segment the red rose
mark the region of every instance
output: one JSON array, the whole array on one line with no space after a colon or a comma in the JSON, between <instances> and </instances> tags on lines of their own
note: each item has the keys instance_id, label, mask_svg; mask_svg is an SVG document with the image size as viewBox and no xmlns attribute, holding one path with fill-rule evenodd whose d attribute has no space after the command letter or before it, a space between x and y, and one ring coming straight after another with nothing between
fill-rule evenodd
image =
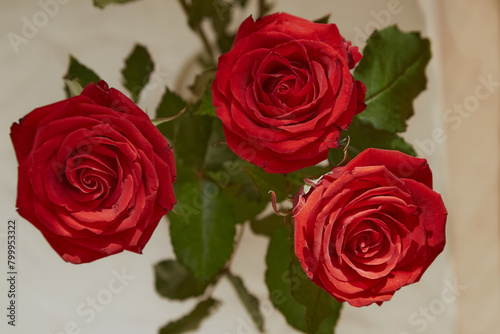
<instances>
[{"instance_id":1,"label":"red rose","mask_svg":"<svg viewBox=\"0 0 500 334\"><path fill-rule=\"evenodd\" d=\"M309 278L337 299L358 307L390 300L397 289L418 281L426 269L443 249L445 244L445 224L447 213L440 195L432 190L432 174L425 160L412 157L399 152L375 149L366 149L344 167L336 167L331 172L303 187L295 199L294 207L295 243L295 252Z\"/></svg>"},{"instance_id":2,"label":"red rose","mask_svg":"<svg viewBox=\"0 0 500 334\"><path fill-rule=\"evenodd\" d=\"M38 228L57 253L66 261L74 263L84 263L127 250L140 253L162 217L172 208L176 201L174 196L172 184L175 178L174 155L166 140L151 122L148 116L128 98L115 89L109 89L105 81L89 84L80 95L34 110L11 127L11 137L19 164L17 205L19 214Z\"/></svg>"},{"instance_id":3,"label":"red rose","mask_svg":"<svg viewBox=\"0 0 500 334\"><path fill-rule=\"evenodd\" d=\"M365 86L360 82L354 80L350 70L362 58L357 49L343 39L335 25L314 23L285 13L266 16L254 22L251 17L244 21L240 27L231 50L219 58L216 78L212 86L212 99L218 116L222 121L228 146L239 156L263 168L269 173L288 173L317 163L327 158L328 150L339 146L338 142L341 130L347 128L354 115L364 110Z\"/></svg>"}]
</instances>

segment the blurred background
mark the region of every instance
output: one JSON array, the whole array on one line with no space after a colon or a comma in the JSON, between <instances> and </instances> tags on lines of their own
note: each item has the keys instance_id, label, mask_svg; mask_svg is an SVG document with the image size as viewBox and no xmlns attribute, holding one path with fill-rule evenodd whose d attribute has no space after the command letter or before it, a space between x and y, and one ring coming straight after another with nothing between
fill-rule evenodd
<instances>
[{"instance_id":1,"label":"blurred background","mask_svg":"<svg viewBox=\"0 0 500 334\"><path fill-rule=\"evenodd\" d=\"M0 155L0 274L7 276L7 220L17 219L18 311L16 327L7 326L7 278L0 279L1 333L73 334L80 333L154 334L164 324L185 314L196 304L194 300L180 303L161 299L154 290L153 264L174 256L169 241L167 220L162 221L141 256L127 252L88 264L76 266L63 262L38 231L15 212L17 164L9 136L9 126L34 108L64 99L62 76L66 73L70 54L94 70L113 87L122 90L120 71L124 60L136 42L146 45L157 65L152 80L141 97L139 104L151 117L166 86L183 90L195 73L186 65L202 47L196 36L188 29L185 17L176 0L142 0L123 5L111 5L103 10L95 8L89 0L20 0L14 1L0 0ZM437 0L433 1L401 0L274 0L274 11L283 11L312 20L331 14L330 22L337 24L341 33L361 49L372 30L395 24L405 31L415 30L431 40L433 57L427 69L428 87L416 100L415 113L404 136L430 164L434 174L435 190L442 194L449 211L447 230L448 245L419 283L401 289L390 302L358 309L345 305L336 333L411 334L415 333L464 334L499 334L500 294L499 150L500 142L499 2L494 0ZM247 232L237 252L233 267L235 273L245 277L248 288L261 299L268 333L293 333L279 312L271 308L264 280L264 259L268 239ZM213 294L224 302L219 310L202 324L198 333L222 334L253 333L248 315L228 283L222 280ZM235 27L256 9L251 0L249 8L235 17ZM124 277L122 288L110 293L110 284L117 275ZM24 42L15 46L8 39L9 32L25 37ZM27 21L36 23L35 29L26 29Z\"/></svg>"}]
</instances>

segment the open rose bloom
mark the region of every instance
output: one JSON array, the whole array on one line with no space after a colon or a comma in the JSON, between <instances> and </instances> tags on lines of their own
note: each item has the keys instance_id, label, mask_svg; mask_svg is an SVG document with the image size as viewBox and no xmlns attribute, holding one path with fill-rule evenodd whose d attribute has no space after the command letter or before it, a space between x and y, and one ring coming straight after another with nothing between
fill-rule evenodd
<instances>
[{"instance_id":1,"label":"open rose bloom","mask_svg":"<svg viewBox=\"0 0 500 334\"><path fill-rule=\"evenodd\" d=\"M148 116L123 94L102 82L89 84L80 95L50 105L35 109L11 127L11 137L19 164L17 205L19 214L38 228L57 253L66 261L74 263L85 263L126 250L140 253L161 219L176 203L172 184L176 177L173 153L166 140L151 122Z\"/></svg>"},{"instance_id":2,"label":"open rose bloom","mask_svg":"<svg viewBox=\"0 0 500 334\"><path fill-rule=\"evenodd\" d=\"M219 58L215 81L212 86L212 99L218 116L222 121L228 146L234 153L272 173L286 173L317 164L327 158L329 149L338 147L341 129L346 129L351 122L354 115L364 110L365 86L360 82L354 80L350 71L361 58L361 53L341 36L335 24L319 24L284 13L276 13L254 21L250 16L240 27L231 50Z\"/></svg>"},{"instance_id":3,"label":"open rose bloom","mask_svg":"<svg viewBox=\"0 0 500 334\"><path fill-rule=\"evenodd\" d=\"M340 301L345 301L354 306L363 306L390 300L397 289L418 281L428 267L443 249L445 244L445 224L447 213L440 195L432 190L432 175L426 161L395 151L367 149L343 167L337 167L318 180L308 182L296 196L294 206L295 252L304 270L310 279Z\"/></svg>"}]
</instances>

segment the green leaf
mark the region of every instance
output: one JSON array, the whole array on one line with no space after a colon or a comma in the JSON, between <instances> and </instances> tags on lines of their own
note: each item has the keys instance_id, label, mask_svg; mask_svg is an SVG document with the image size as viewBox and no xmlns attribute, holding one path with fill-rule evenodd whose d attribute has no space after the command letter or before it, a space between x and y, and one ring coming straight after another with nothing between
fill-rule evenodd
<instances>
[{"instance_id":1,"label":"green leaf","mask_svg":"<svg viewBox=\"0 0 500 334\"><path fill-rule=\"evenodd\" d=\"M196 75L193 85L189 87L192 92L197 96L201 96L202 94L206 93L207 89L210 90L210 86L215 78L216 69L208 69Z\"/></svg>"},{"instance_id":2,"label":"green leaf","mask_svg":"<svg viewBox=\"0 0 500 334\"><path fill-rule=\"evenodd\" d=\"M213 1L199 0L192 0L189 12L188 22L191 28L196 29L197 25L204 19L202 18L209 17L213 13L214 9L213 5Z\"/></svg>"},{"instance_id":3,"label":"green leaf","mask_svg":"<svg viewBox=\"0 0 500 334\"><path fill-rule=\"evenodd\" d=\"M293 327L304 332L307 330L307 324L305 320L306 310L304 306L295 300L292 294L292 283L297 286L296 282L301 280L297 277L291 277L289 266L292 260L291 248L292 242L290 235L290 231L285 227L280 227L271 237L266 257L266 261L267 269L265 275L265 281L268 288L270 299L273 304L284 316L287 322Z\"/></svg>"},{"instance_id":4,"label":"green leaf","mask_svg":"<svg viewBox=\"0 0 500 334\"><path fill-rule=\"evenodd\" d=\"M199 101L199 106L195 113L199 115L205 115L213 117L217 117L217 116L215 112L215 108L212 103L212 96L210 87L207 87L207 88L205 92L201 97Z\"/></svg>"},{"instance_id":5,"label":"green leaf","mask_svg":"<svg viewBox=\"0 0 500 334\"><path fill-rule=\"evenodd\" d=\"M394 133L387 131L375 129L372 125L361 120L356 116L353 120L348 130L343 133L343 137L350 136L350 143L348 151L349 157L352 159L362 151L370 147L383 149L398 150L409 155L416 156L416 153L411 145L405 141L402 137ZM332 167L337 165L343 159L343 152L342 148L330 150L328 159Z\"/></svg>"},{"instance_id":6,"label":"green leaf","mask_svg":"<svg viewBox=\"0 0 500 334\"><path fill-rule=\"evenodd\" d=\"M271 238L266 259L267 270L265 279L273 305L280 311L291 326L303 332L311 334L332 334L338 319L341 305L330 295L310 281L300 265L294 253L292 235L291 231L284 226L275 231Z\"/></svg>"},{"instance_id":7,"label":"green leaf","mask_svg":"<svg viewBox=\"0 0 500 334\"><path fill-rule=\"evenodd\" d=\"M169 213L171 242L178 261L191 272L201 284L207 284L214 280L224 268L232 253L235 233L235 221L234 208L230 200L221 194L218 185L208 180L200 179L193 181L193 176L186 177L179 174L179 184L175 189L176 197L178 202L171 213ZM182 169L187 170L186 166L178 166Z\"/></svg>"},{"instance_id":8,"label":"green leaf","mask_svg":"<svg viewBox=\"0 0 500 334\"><path fill-rule=\"evenodd\" d=\"M158 263L154 266L156 291L162 296L174 300L182 300L201 295L206 290L206 285L201 285L191 273L176 260L165 260Z\"/></svg>"},{"instance_id":9,"label":"green leaf","mask_svg":"<svg viewBox=\"0 0 500 334\"><path fill-rule=\"evenodd\" d=\"M409 155L416 156L416 153L411 145L404 140L401 136L387 131L375 129L372 125L364 122L357 118L355 118L350 127L347 133L351 138L351 146L358 151L356 155L365 149L371 147L385 149L398 150Z\"/></svg>"},{"instance_id":10,"label":"green leaf","mask_svg":"<svg viewBox=\"0 0 500 334\"><path fill-rule=\"evenodd\" d=\"M92 82L98 83L101 80L97 74L86 66L80 63L77 59L70 55L70 60L67 72L63 78L65 82L65 91L68 98L74 95L77 91L77 85L83 88L88 84Z\"/></svg>"},{"instance_id":11,"label":"green leaf","mask_svg":"<svg viewBox=\"0 0 500 334\"><path fill-rule=\"evenodd\" d=\"M174 147L176 156L176 161L181 164L193 168L200 169L204 166L205 159L209 146L209 142L212 131L212 124L213 118L208 116L194 115L190 113L187 113L175 121L176 125L175 133L172 142Z\"/></svg>"},{"instance_id":12,"label":"green leaf","mask_svg":"<svg viewBox=\"0 0 500 334\"><path fill-rule=\"evenodd\" d=\"M163 95L160 103L157 108L156 113L156 117L158 118L171 117L177 115L182 109L186 108L187 104L178 94L172 91L168 87L167 86Z\"/></svg>"},{"instance_id":13,"label":"green leaf","mask_svg":"<svg viewBox=\"0 0 500 334\"><path fill-rule=\"evenodd\" d=\"M232 11L233 7L237 6L237 3L227 3L223 1L218 1L216 0L212 2L214 11L211 16L212 25L215 32L217 36L217 44L221 53L226 53L231 49L234 39L235 35L227 33L227 28L232 18Z\"/></svg>"},{"instance_id":14,"label":"green leaf","mask_svg":"<svg viewBox=\"0 0 500 334\"><path fill-rule=\"evenodd\" d=\"M178 334L196 330L204 319L210 315L220 304L220 302L212 298L199 302L196 306L189 314L175 321L169 323L159 330L159 334Z\"/></svg>"},{"instance_id":15,"label":"green leaf","mask_svg":"<svg viewBox=\"0 0 500 334\"><path fill-rule=\"evenodd\" d=\"M188 22L191 29L200 34L200 25L203 20L207 19L211 21L212 28L215 33L216 41L220 51L222 54L228 52L232 45L234 38L234 34L228 33L227 29L232 19L233 8L246 6L247 1L238 0L231 2L227 0L192 0L190 5L185 4L179 0L181 4L188 16Z\"/></svg>"},{"instance_id":16,"label":"green leaf","mask_svg":"<svg viewBox=\"0 0 500 334\"><path fill-rule=\"evenodd\" d=\"M103 8L110 4L122 4L134 1L136 0L93 0L93 2L94 6L95 6L102 9Z\"/></svg>"},{"instance_id":17,"label":"green leaf","mask_svg":"<svg viewBox=\"0 0 500 334\"><path fill-rule=\"evenodd\" d=\"M328 14L324 16L313 21L315 23L328 24L331 14Z\"/></svg>"},{"instance_id":18,"label":"green leaf","mask_svg":"<svg viewBox=\"0 0 500 334\"><path fill-rule=\"evenodd\" d=\"M308 279L297 258L293 255L293 259L290 265L291 276L302 278L292 282L292 294L295 299L306 308L305 320L307 325L307 333L315 334L323 332L332 333L338 320L342 304L321 288ZM322 327L323 323L329 326Z\"/></svg>"},{"instance_id":19,"label":"green leaf","mask_svg":"<svg viewBox=\"0 0 500 334\"><path fill-rule=\"evenodd\" d=\"M129 55L125 61L125 66L122 72L124 81L124 85L132 95L132 101L137 102L140 94L146 84L149 82L150 76L154 69L154 64L149 53L145 47L137 44Z\"/></svg>"},{"instance_id":20,"label":"green leaf","mask_svg":"<svg viewBox=\"0 0 500 334\"><path fill-rule=\"evenodd\" d=\"M175 120L173 125L165 133L170 140L174 147L176 156L176 161L180 164L200 170L215 170L222 169L222 165L227 162L235 160L237 157L226 145L221 121L217 118L205 115L199 115L188 112L178 119Z\"/></svg>"},{"instance_id":21,"label":"green leaf","mask_svg":"<svg viewBox=\"0 0 500 334\"><path fill-rule=\"evenodd\" d=\"M245 8L248 2L248 0L233 0L233 6L236 5L238 5L244 8L244 6Z\"/></svg>"},{"instance_id":22,"label":"green leaf","mask_svg":"<svg viewBox=\"0 0 500 334\"><path fill-rule=\"evenodd\" d=\"M265 201L258 201L253 197L248 195L247 190L244 183L243 185L234 182L231 186L223 189L222 192L225 197L229 199L233 208L234 208L235 222L239 224L255 218L259 214L266 208L267 202Z\"/></svg>"},{"instance_id":23,"label":"green leaf","mask_svg":"<svg viewBox=\"0 0 500 334\"><path fill-rule=\"evenodd\" d=\"M316 334L335 334L335 330L338 320L338 316L332 315L324 320L319 326L318 330L317 330ZM342 304L340 304L340 307L342 307ZM340 309L339 312L340 314Z\"/></svg>"},{"instance_id":24,"label":"green leaf","mask_svg":"<svg viewBox=\"0 0 500 334\"><path fill-rule=\"evenodd\" d=\"M255 185L261 193L262 198L268 199L270 198L269 191L273 190L276 194L278 203L286 199L286 191L287 185L285 176L282 174L273 174L265 172L262 168L245 162L242 166L243 170L248 174L253 181Z\"/></svg>"},{"instance_id":25,"label":"green leaf","mask_svg":"<svg viewBox=\"0 0 500 334\"><path fill-rule=\"evenodd\" d=\"M72 80L66 79L64 80L65 86L66 91L67 89L67 93L68 97L71 97L80 95L83 90L83 88L80 84L77 79Z\"/></svg>"},{"instance_id":26,"label":"green leaf","mask_svg":"<svg viewBox=\"0 0 500 334\"><path fill-rule=\"evenodd\" d=\"M354 78L363 82L367 89L365 101L367 105L367 109L358 115L360 119L371 124L377 129L392 132L402 132L406 130L406 120L413 115L413 100L426 86L425 68L431 56L429 39L421 38L420 33L402 33L395 25L380 31L376 31L371 35L363 52L363 57L354 71Z\"/></svg>"},{"instance_id":27,"label":"green leaf","mask_svg":"<svg viewBox=\"0 0 500 334\"><path fill-rule=\"evenodd\" d=\"M167 87L162 97L161 101L156 110L156 118L165 118L174 117L180 113L183 109L187 107L187 104L179 95L172 91ZM177 122L166 122L168 123L163 123L157 126L160 131L167 138L172 142L174 138L175 129L177 125Z\"/></svg>"},{"instance_id":28,"label":"green leaf","mask_svg":"<svg viewBox=\"0 0 500 334\"><path fill-rule=\"evenodd\" d=\"M223 161L223 154L219 153L221 155L220 160L220 164L215 164L217 155L211 153L206 156L212 161L211 165L218 168L206 170L204 176L215 182L221 187L221 191L224 196L229 199L234 210L235 218L235 223L243 223L254 218L264 210L268 202L268 198L262 198L257 188L252 180L247 174L243 172L240 159L230 160L234 157L230 156ZM219 144L214 147L218 148Z\"/></svg>"},{"instance_id":29,"label":"green leaf","mask_svg":"<svg viewBox=\"0 0 500 334\"><path fill-rule=\"evenodd\" d=\"M260 235L271 236L279 229L285 227L284 218L273 213L267 217L257 220L253 220L250 222L250 226L253 232Z\"/></svg>"},{"instance_id":30,"label":"green leaf","mask_svg":"<svg viewBox=\"0 0 500 334\"><path fill-rule=\"evenodd\" d=\"M169 122L164 125L160 125L159 128L173 146L177 163L200 170L218 170L222 169L224 164L234 160L238 158L228 147L225 143L225 138L221 122L218 118L210 116L196 114L196 108L190 107L187 112L173 122Z\"/></svg>"},{"instance_id":31,"label":"green leaf","mask_svg":"<svg viewBox=\"0 0 500 334\"><path fill-rule=\"evenodd\" d=\"M241 278L229 272L226 275L229 280L236 291L238 296L248 312L259 331L262 332L264 331L264 318L259 308L259 300L247 290Z\"/></svg>"},{"instance_id":32,"label":"green leaf","mask_svg":"<svg viewBox=\"0 0 500 334\"><path fill-rule=\"evenodd\" d=\"M208 172L207 175L214 176L214 180L219 184L229 183L223 180L230 180L231 186L235 188L237 192L237 196L245 196L248 200L267 204L269 200L269 195L263 198L260 193L254 182L248 174L244 172L243 167L249 163L237 157L233 160L226 160L222 165L223 170L217 171L213 175L212 171Z\"/></svg>"},{"instance_id":33,"label":"green leaf","mask_svg":"<svg viewBox=\"0 0 500 334\"><path fill-rule=\"evenodd\" d=\"M213 170L222 169L224 165L231 161L235 161L237 157L229 148L225 142L225 137L220 119L207 116L203 116L207 123L211 125L210 134L207 141L202 145L206 147L203 164L204 170Z\"/></svg>"}]
</instances>

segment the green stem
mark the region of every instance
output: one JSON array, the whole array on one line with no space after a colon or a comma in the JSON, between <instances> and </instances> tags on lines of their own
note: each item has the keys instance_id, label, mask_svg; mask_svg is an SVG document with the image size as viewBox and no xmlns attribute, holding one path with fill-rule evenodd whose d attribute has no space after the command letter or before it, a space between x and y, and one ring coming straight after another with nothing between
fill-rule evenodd
<instances>
[{"instance_id":1,"label":"green stem","mask_svg":"<svg viewBox=\"0 0 500 334\"><path fill-rule=\"evenodd\" d=\"M215 64L215 60L213 51L208 39L204 31L199 23L197 23L194 30L200 38L206 51L209 56L211 60L211 62ZM184 12L188 18L189 21L190 11L190 7L187 3L186 0L178 0Z\"/></svg>"},{"instance_id":2,"label":"green stem","mask_svg":"<svg viewBox=\"0 0 500 334\"><path fill-rule=\"evenodd\" d=\"M242 279L240 277L233 275L229 270L226 274L226 276L233 287L237 295L253 321L255 325L258 329L260 333L264 333L264 320L262 315L259 309L259 303L258 299L249 292L245 286Z\"/></svg>"},{"instance_id":3,"label":"green stem","mask_svg":"<svg viewBox=\"0 0 500 334\"><path fill-rule=\"evenodd\" d=\"M181 6L186 14L190 14L189 13L190 10L188 5L185 0L178 0Z\"/></svg>"},{"instance_id":4,"label":"green stem","mask_svg":"<svg viewBox=\"0 0 500 334\"><path fill-rule=\"evenodd\" d=\"M258 14L259 18L263 16L264 14L265 4L265 0L259 0Z\"/></svg>"},{"instance_id":5,"label":"green stem","mask_svg":"<svg viewBox=\"0 0 500 334\"><path fill-rule=\"evenodd\" d=\"M177 113L179 114L173 115L175 116L159 118L151 119L151 122L157 127L162 124L168 122L172 121L178 118L183 114L186 112L187 108L184 108Z\"/></svg>"},{"instance_id":6,"label":"green stem","mask_svg":"<svg viewBox=\"0 0 500 334\"><path fill-rule=\"evenodd\" d=\"M293 214L289 214L285 216L284 217L284 221L285 225L293 227Z\"/></svg>"},{"instance_id":7,"label":"green stem","mask_svg":"<svg viewBox=\"0 0 500 334\"><path fill-rule=\"evenodd\" d=\"M209 56L212 63L215 64L215 60L213 52L212 47L211 47L207 37L200 25L201 24L197 24L196 29L196 30L202 41L205 49Z\"/></svg>"},{"instance_id":8,"label":"green stem","mask_svg":"<svg viewBox=\"0 0 500 334\"><path fill-rule=\"evenodd\" d=\"M230 267L235 256L235 254L238 248L244 233L245 225L244 227L244 224L238 226L241 228L237 231L235 238L233 252L224 269L221 273L221 277L223 275L228 276L232 275L230 271ZM220 277L216 279L216 283L208 286L208 287L203 295L202 299L211 298L216 287L220 281Z\"/></svg>"},{"instance_id":9,"label":"green stem","mask_svg":"<svg viewBox=\"0 0 500 334\"><path fill-rule=\"evenodd\" d=\"M235 238L233 252L224 269L223 274L226 275L230 271L230 267L233 261L238 248L241 242L244 233L245 225L246 224L240 224L242 225L237 225L237 229L239 226L239 231L238 229Z\"/></svg>"}]
</instances>

